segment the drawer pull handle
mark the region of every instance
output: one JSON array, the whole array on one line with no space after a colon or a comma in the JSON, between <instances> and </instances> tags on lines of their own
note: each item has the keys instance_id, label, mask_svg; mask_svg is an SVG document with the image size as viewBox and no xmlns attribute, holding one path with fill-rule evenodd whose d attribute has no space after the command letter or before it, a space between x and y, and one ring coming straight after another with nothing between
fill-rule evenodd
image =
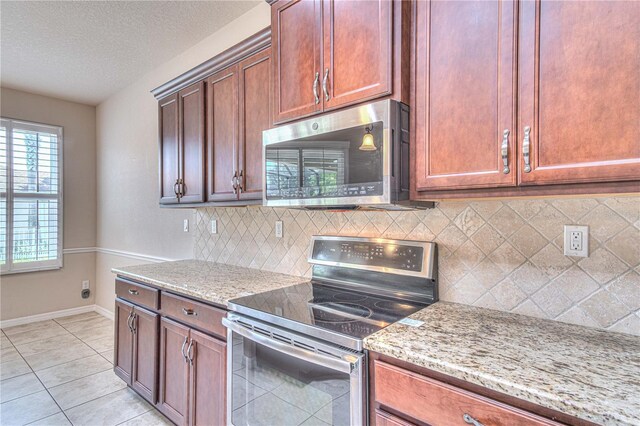
<instances>
[{"instance_id":1,"label":"drawer pull handle","mask_svg":"<svg viewBox=\"0 0 640 426\"><path fill-rule=\"evenodd\" d=\"M194 360L193 359L193 350L192 352L193 346L193 339L190 339L190 341L186 351L188 362L191 365L193 365Z\"/></svg>"},{"instance_id":2,"label":"drawer pull handle","mask_svg":"<svg viewBox=\"0 0 640 426\"><path fill-rule=\"evenodd\" d=\"M188 363L188 359L186 354L185 351L185 346L186 346L188 341L188 337L186 336L185 335L184 341L181 348L181 352L183 357L185 361L185 363Z\"/></svg>"},{"instance_id":3,"label":"drawer pull handle","mask_svg":"<svg viewBox=\"0 0 640 426\"><path fill-rule=\"evenodd\" d=\"M182 311L185 315L190 316L197 316L197 312L196 312L192 309L183 308Z\"/></svg>"},{"instance_id":4,"label":"drawer pull handle","mask_svg":"<svg viewBox=\"0 0 640 426\"><path fill-rule=\"evenodd\" d=\"M508 146L509 133L510 133L509 129L505 129L503 133L503 138L501 146L501 155L503 163L503 172L504 174L508 174L510 173L508 153L509 144Z\"/></svg>"},{"instance_id":5,"label":"drawer pull handle","mask_svg":"<svg viewBox=\"0 0 640 426\"><path fill-rule=\"evenodd\" d=\"M132 289L130 289L128 290L129 294L133 295L137 295L139 294L138 290Z\"/></svg>"},{"instance_id":6,"label":"drawer pull handle","mask_svg":"<svg viewBox=\"0 0 640 426\"><path fill-rule=\"evenodd\" d=\"M465 423L475 426L485 426L480 422L478 421L470 415L466 413L463 415L463 419Z\"/></svg>"}]
</instances>

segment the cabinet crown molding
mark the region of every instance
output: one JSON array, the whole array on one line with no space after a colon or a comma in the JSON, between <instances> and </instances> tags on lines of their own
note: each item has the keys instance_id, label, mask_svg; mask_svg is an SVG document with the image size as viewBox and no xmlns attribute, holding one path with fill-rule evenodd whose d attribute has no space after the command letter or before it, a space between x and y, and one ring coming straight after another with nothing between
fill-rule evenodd
<instances>
[{"instance_id":1,"label":"cabinet crown molding","mask_svg":"<svg viewBox=\"0 0 640 426\"><path fill-rule=\"evenodd\" d=\"M157 100L176 92L213 74L255 53L268 48L271 44L271 28L267 27L217 55L175 78L155 88L151 92Z\"/></svg>"}]
</instances>

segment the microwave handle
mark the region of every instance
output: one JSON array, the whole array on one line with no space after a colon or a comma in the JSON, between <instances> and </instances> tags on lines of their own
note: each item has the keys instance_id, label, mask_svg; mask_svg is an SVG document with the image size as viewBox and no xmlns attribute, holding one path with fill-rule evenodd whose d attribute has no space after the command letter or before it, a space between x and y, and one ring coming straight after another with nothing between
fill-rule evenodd
<instances>
[{"instance_id":1,"label":"microwave handle","mask_svg":"<svg viewBox=\"0 0 640 426\"><path fill-rule=\"evenodd\" d=\"M322 355L316 352L291 345L261 334L251 331L231 320L224 318L222 320L223 325L233 332L238 334L256 343L287 355L336 370L350 375L354 370L363 355L349 354L344 357L353 358L349 360L333 358L333 357Z\"/></svg>"}]
</instances>

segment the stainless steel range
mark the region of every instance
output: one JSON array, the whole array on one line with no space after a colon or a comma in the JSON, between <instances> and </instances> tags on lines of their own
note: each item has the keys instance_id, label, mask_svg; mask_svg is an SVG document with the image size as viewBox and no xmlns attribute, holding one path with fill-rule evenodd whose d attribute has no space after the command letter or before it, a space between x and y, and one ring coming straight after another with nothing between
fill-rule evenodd
<instances>
[{"instance_id":1,"label":"stainless steel range","mask_svg":"<svg viewBox=\"0 0 640 426\"><path fill-rule=\"evenodd\" d=\"M314 267L310 282L232 300L228 305L231 311L223 321L228 330L227 418L229 424L237 426L262 425L367 425L367 360L363 345L364 338L438 300L436 247L435 243L367 238L317 236L312 239L309 261Z\"/></svg>"}]
</instances>

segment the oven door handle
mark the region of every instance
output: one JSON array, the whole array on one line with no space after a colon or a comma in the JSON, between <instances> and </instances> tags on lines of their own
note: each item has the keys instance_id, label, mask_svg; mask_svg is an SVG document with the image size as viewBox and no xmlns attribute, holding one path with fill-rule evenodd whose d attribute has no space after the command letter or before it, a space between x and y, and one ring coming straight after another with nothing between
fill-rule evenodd
<instances>
[{"instance_id":1,"label":"oven door handle","mask_svg":"<svg viewBox=\"0 0 640 426\"><path fill-rule=\"evenodd\" d=\"M340 359L320 354L316 352L291 345L250 330L227 318L222 318L223 325L232 331L254 342L265 346L269 348L293 357L317 364L351 375L363 355L351 354L346 354Z\"/></svg>"}]
</instances>

